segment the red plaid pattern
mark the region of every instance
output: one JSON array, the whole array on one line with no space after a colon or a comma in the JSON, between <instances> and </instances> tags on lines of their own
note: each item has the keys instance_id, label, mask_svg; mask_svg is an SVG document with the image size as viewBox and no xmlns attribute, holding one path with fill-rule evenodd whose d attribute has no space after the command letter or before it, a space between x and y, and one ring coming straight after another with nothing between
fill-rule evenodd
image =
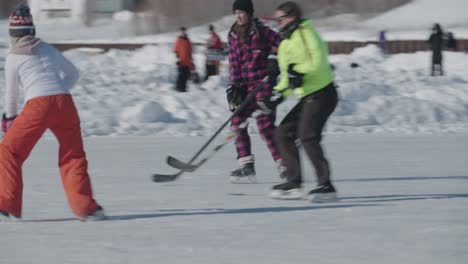
<instances>
[{"instance_id":1,"label":"red plaid pattern","mask_svg":"<svg viewBox=\"0 0 468 264\"><path fill-rule=\"evenodd\" d=\"M272 91L272 85L266 82L262 82L267 75L267 59L272 51L273 47L278 47L281 39L279 34L267 27L261 24L258 20L254 20L261 36L259 36L252 31L250 43L245 43L237 36L231 32L228 37L229 49L230 77L231 83L238 84L239 88L245 90L249 93L259 85L263 85L256 95L256 99L249 104L246 109L234 117L230 126L236 130L238 126L246 120L257 108L256 101L263 97L269 96ZM274 160L279 160L279 156L273 136L275 128L274 121L275 123L276 113L269 115L264 114L257 117L257 127L262 137L265 141L272 155ZM251 146L250 137L246 129L237 135L235 143L239 159L251 155Z\"/></svg>"},{"instance_id":2,"label":"red plaid pattern","mask_svg":"<svg viewBox=\"0 0 468 264\"><path fill-rule=\"evenodd\" d=\"M267 66L267 59L271 52L273 47L278 47L281 40L280 35L271 29L263 25L259 22L256 22L260 33L262 36L252 33L250 43L243 43L239 37L232 32L228 35L229 51L230 77L231 83L242 85L251 86L259 81L264 79L267 74L266 68Z\"/></svg>"},{"instance_id":3,"label":"red plaid pattern","mask_svg":"<svg viewBox=\"0 0 468 264\"><path fill-rule=\"evenodd\" d=\"M275 123L276 115L277 114L273 113L268 115L266 114L259 115L256 119L257 123L257 127L263 140L265 141L270 152L272 156L275 161L281 158L277 149L274 139ZM242 129L237 135L235 140L235 144L238 156L236 157L239 159L252 155L250 137L246 129ZM233 118L231 124L231 128L235 131L239 129L240 124L242 124L257 108L256 104L253 101L246 109L237 115Z\"/></svg>"}]
</instances>

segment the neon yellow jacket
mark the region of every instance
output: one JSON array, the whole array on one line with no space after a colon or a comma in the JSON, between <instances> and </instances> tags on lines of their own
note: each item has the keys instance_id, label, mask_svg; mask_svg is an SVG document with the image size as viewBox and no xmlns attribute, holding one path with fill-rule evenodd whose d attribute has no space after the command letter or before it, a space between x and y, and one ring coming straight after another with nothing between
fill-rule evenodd
<instances>
[{"instance_id":1,"label":"neon yellow jacket","mask_svg":"<svg viewBox=\"0 0 468 264\"><path fill-rule=\"evenodd\" d=\"M283 96L287 97L294 92L298 98L302 98L308 95L324 88L335 79L328 61L328 49L326 44L321 38L317 31L313 28L312 23L308 20L303 20L294 31L289 38L285 38L280 44L278 52L278 62L281 73L281 77L278 84L273 90L282 91ZM291 64L296 64L293 69L297 72L303 74L303 86L295 88L294 91L289 88L288 67Z\"/></svg>"}]
</instances>

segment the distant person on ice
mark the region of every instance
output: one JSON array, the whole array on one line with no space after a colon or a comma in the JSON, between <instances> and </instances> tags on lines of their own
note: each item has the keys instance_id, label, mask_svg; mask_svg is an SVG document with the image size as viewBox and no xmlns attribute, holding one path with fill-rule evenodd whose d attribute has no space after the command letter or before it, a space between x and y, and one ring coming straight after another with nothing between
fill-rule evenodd
<instances>
[{"instance_id":1,"label":"distant person on ice","mask_svg":"<svg viewBox=\"0 0 468 264\"><path fill-rule=\"evenodd\" d=\"M220 38L217 33L216 33L213 25L209 25L209 28L210 36L208 40L207 47L206 68L205 69L206 72L204 80L206 81L209 77L209 76L218 75L219 71L219 64L221 55L224 48L224 46Z\"/></svg>"},{"instance_id":2,"label":"distant person on ice","mask_svg":"<svg viewBox=\"0 0 468 264\"><path fill-rule=\"evenodd\" d=\"M269 54L279 45L280 37L276 32L262 24L258 19L253 17L254 11L252 0L236 0L233 4L233 10L236 20L228 34L229 50L230 76L230 84L226 91L230 110L234 111L248 95L253 90L259 86L262 86L261 90L257 92L256 97L245 109L233 118L231 126L233 130L238 130L240 124L246 121L249 117L257 108L256 100L270 95L272 91L272 86L270 82L261 82L267 75L267 62ZM232 182L255 182L254 157L251 150L251 142L247 129L243 129L237 135L235 142L237 153L237 157L240 167L230 173ZM276 164L280 176L284 167L281 166L281 159L274 141L274 134L276 113L274 111L268 114L262 114L257 117L257 126L261 136L266 143Z\"/></svg>"},{"instance_id":3,"label":"distant person on ice","mask_svg":"<svg viewBox=\"0 0 468 264\"><path fill-rule=\"evenodd\" d=\"M387 54L386 39L386 32L385 30L381 30L379 33L379 37L378 44L381 51L383 55Z\"/></svg>"},{"instance_id":4,"label":"distant person on ice","mask_svg":"<svg viewBox=\"0 0 468 264\"><path fill-rule=\"evenodd\" d=\"M2 119L2 129L5 134L0 146L0 220L8 221L22 216L22 195L23 189L22 166L37 142L46 130L50 129L59 142L59 163L61 178L69 204L74 214L81 220L101 220L105 218L103 210L93 198L91 183L88 173L87 162L82 140L79 117L69 90L75 85L79 77L78 69L52 46L35 37L35 29L29 7L24 3L15 8L10 17L9 33L11 38L11 48L7 56L5 66L6 81L5 106L5 112ZM25 104L23 110L18 114L18 99L21 88L24 92Z\"/></svg>"},{"instance_id":5,"label":"distant person on ice","mask_svg":"<svg viewBox=\"0 0 468 264\"><path fill-rule=\"evenodd\" d=\"M443 67L442 63L443 59L442 52L444 42L443 37L444 34L440 25L436 23L432 28L432 32L428 41L431 47L432 52L431 75L431 76L435 76L436 72L437 71L439 75L444 75Z\"/></svg>"},{"instance_id":6,"label":"distant person on ice","mask_svg":"<svg viewBox=\"0 0 468 264\"><path fill-rule=\"evenodd\" d=\"M187 35L185 27L180 27L180 34L177 39L175 43L174 49L177 59L178 74L175 89L180 92L187 92L187 82L190 77L191 73L195 68L192 58L192 45L190 40Z\"/></svg>"},{"instance_id":7,"label":"distant person on ice","mask_svg":"<svg viewBox=\"0 0 468 264\"><path fill-rule=\"evenodd\" d=\"M327 46L312 25L311 21L302 18L302 10L295 2L285 2L276 9L275 16L279 23L278 27L284 38L278 49L278 60L281 72L281 78L271 98L263 98L258 105L265 111L273 111L283 99L293 93L300 99L299 103L288 113L277 128L275 134L275 139L286 169L287 180L284 184L275 185L270 195L274 198L281 199L302 199L301 185L303 181L299 151L299 144L301 145L315 169L317 180L317 187L309 192L310 199L315 202L324 202L337 200L336 191L332 184L330 176L331 172L329 163L325 156L321 143L323 130L328 119L333 112L338 102L338 97L334 80L334 75L329 64Z\"/></svg>"}]
</instances>

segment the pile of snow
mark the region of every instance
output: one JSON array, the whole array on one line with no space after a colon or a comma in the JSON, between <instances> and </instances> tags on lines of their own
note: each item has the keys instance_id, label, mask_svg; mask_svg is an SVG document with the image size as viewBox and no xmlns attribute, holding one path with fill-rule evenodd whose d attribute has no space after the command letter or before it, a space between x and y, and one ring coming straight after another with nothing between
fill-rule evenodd
<instances>
[{"instance_id":1,"label":"pile of snow","mask_svg":"<svg viewBox=\"0 0 468 264\"><path fill-rule=\"evenodd\" d=\"M87 136L104 135L176 135L181 136L210 134L223 123L230 114L227 108L224 89L228 82L228 67L222 66L220 76L211 77L208 81L201 84L189 83L188 93L178 93L173 90L176 77L175 57L171 50L171 45L147 46L137 51L112 50L103 54L81 50L75 50L64 53L80 68L81 78L76 88L72 91L79 110L82 121L83 134ZM372 132L402 132L409 133L465 130L468 125L468 78L465 67L468 63L468 54L445 52L444 59L447 75L440 77L429 77L430 52L383 56L375 45L356 50L352 55L331 56L331 61L336 67L336 74L341 100L327 127L327 133ZM5 86L3 68L6 49L0 51L0 93L3 94ZM292 97L279 108L279 120L283 117L297 101ZM203 76L204 56L197 52L195 59L198 72ZM350 67L351 63L357 63L361 67L354 68ZM251 126L253 132L257 132L255 126ZM4 101L0 101L1 109Z\"/></svg>"},{"instance_id":2,"label":"pile of snow","mask_svg":"<svg viewBox=\"0 0 468 264\"><path fill-rule=\"evenodd\" d=\"M117 21L130 21L135 17L135 13L127 10L125 10L123 11L117 12L113 14L112 18Z\"/></svg>"},{"instance_id":3,"label":"pile of snow","mask_svg":"<svg viewBox=\"0 0 468 264\"><path fill-rule=\"evenodd\" d=\"M168 122L172 122L172 117L158 102L150 101L149 102L145 102L137 105L128 107L123 110L121 116L122 121L126 121L130 123L145 123Z\"/></svg>"},{"instance_id":4,"label":"pile of snow","mask_svg":"<svg viewBox=\"0 0 468 264\"><path fill-rule=\"evenodd\" d=\"M468 119L468 79L463 68L463 61L468 61L468 55L449 52L445 52L445 63L447 75L442 77L429 77L429 70L430 52L420 52L413 54L403 54L387 57L383 56L375 46L369 46L358 50L348 56L332 56L332 61L337 68L337 81L341 85L340 92L342 101L332 120L333 125L329 126L334 130L352 131L403 131L407 132L430 131L452 131L465 126ZM358 68L348 67L353 62L359 64Z\"/></svg>"}]
</instances>

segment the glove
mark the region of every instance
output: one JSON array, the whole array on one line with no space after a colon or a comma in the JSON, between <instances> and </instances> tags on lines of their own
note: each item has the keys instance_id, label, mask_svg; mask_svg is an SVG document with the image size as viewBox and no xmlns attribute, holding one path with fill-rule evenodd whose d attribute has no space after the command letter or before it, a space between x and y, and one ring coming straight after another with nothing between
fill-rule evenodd
<instances>
[{"instance_id":1,"label":"glove","mask_svg":"<svg viewBox=\"0 0 468 264\"><path fill-rule=\"evenodd\" d=\"M4 113L2 117L2 130L5 134L9 128L10 128L13 122L17 116L9 117L11 118L6 118L6 113Z\"/></svg>"},{"instance_id":2,"label":"glove","mask_svg":"<svg viewBox=\"0 0 468 264\"><path fill-rule=\"evenodd\" d=\"M274 112L279 104L280 104L284 101L284 97L282 96L281 92L277 91L273 91L273 93L269 96L261 98L260 99L257 103L258 107L262 112L266 114L270 114Z\"/></svg>"},{"instance_id":3,"label":"glove","mask_svg":"<svg viewBox=\"0 0 468 264\"><path fill-rule=\"evenodd\" d=\"M229 109L232 112L234 112L238 106L242 103L243 99L242 92L241 94L241 89L238 85L234 84L231 84L227 86L226 92Z\"/></svg>"},{"instance_id":4,"label":"glove","mask_svg":"<svg viewBox=\"0 0 468 264\"><path fill-rule=\"evenodd\" d=\"M267 74L269 78L269 81L276 83L277 78L280 74L280 71L277 60L276 58L270 55L268 58L267 65Z\"/></svg>"},{"instance_id":5,"label":"glove","mask_svg":"<svg viewBox=\"0 0 468 264\"><path fill-rule=\"evenodd\" d=\"M303 74L296 72L294 69L295 64L291 64L288 66L288 70L289 88L291 88L292 89L300 87L303 85Z\"/></svg>"}]
</instances>

